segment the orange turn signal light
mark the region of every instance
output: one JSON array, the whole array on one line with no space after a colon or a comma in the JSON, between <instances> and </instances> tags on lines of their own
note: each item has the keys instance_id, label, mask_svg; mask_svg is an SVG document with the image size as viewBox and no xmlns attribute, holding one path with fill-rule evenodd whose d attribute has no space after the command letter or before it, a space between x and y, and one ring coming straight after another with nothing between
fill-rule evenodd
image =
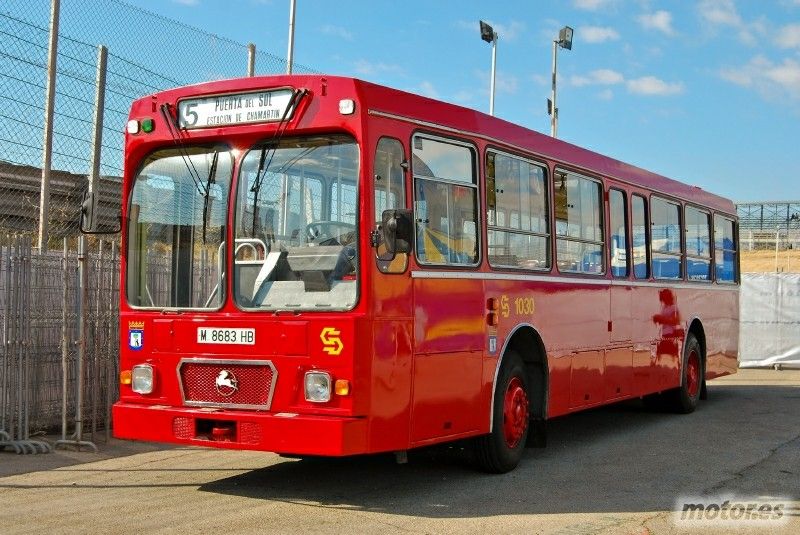
<instances>
[{"instance_id":1,"label":"orange turn signal light","mask_svg":"<svg viewBox=\"0 0 800 535\"><path fill-rule=\"evenodd\" d=\"M487 310L495 312L499 310L499 301L498 299L493 297L488 299L486 304Z\"/></svg>"},{"instance_id":2,"label":"orange turn signal light","mask_svg":"<svg viewBox=\"0 0 800 535\"><path fill-rule=\"evenodd\" d=\"M341 396L345 396L349 395L350 391L350 385L348 380L344 379L336 379L334 387L335 394Z\"/></svg>"},{"instance_id":3,"label":"orange turn signal light","mask_svg":"<svg viewBox=\"0 0 800 535\"><path fill-rule=\"evenodd\" d=\"M498 320L498 315L494 312L490 312L487 316L487 324L492 327L494 327L498 326L499 321Z\"/></svg>"},{"instance_id":4,"label":"orange turn signal light","mask_svg":"<svg viewBox=\"0 0 800 535\"><path fill-rule=\"evenodd\" d=\"M130 370L124 370L120 372L119 380L121 385L131 385L132 381L132 371Z\"/></svg>"}]
</instances>

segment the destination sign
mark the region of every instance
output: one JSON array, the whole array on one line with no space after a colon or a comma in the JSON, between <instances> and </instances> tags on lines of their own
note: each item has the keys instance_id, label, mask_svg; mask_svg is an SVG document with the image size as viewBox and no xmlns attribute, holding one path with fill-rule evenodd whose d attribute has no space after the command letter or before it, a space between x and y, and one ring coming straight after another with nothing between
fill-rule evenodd
<instances>
[{"instance_id":1,"label":"destination sign","mask_svg":"<svg viewBox=\"0 0 800 535\"><path fill-rule=\"evenodd\" d=\"M181 100L178 104L179 126L185 129L191 129L264 122L280 121L283 117L293 93L291 89L252 92L236 94L226 94L200 98Z\"/></svg>"}]
</instances>

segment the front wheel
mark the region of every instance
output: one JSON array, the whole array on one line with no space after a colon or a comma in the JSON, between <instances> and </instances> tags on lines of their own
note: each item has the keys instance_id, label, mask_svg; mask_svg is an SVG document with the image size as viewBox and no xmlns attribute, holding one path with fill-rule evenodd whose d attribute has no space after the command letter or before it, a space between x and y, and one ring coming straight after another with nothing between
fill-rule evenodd
<instances>
[{"instance_id":1,"label":"front wheel","mask_svg":"<svg viewBox=\"0 0 800 535\"><path fill-rule=\"evenodd\" d=\"M476 439L475 448L477 464L482 470L493 473L504 473L516 468L523 454L529 429L530 412L529 407L529 386L523 361L518 354L512 351L506 355L499 374L494 395L492 428L490 433Z\"/></svg>"}]
</instances>

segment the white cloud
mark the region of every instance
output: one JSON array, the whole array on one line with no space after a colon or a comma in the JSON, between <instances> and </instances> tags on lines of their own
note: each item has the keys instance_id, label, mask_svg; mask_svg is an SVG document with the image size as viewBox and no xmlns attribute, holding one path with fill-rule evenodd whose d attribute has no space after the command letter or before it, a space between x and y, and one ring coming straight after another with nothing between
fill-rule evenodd
<instances>
[{"instance_id":1,"label":"white cloud","mask_svg":"<svg viewBox=\"0 0 800 535\"><path fill-rule=\"evenodd\" d=\"M549 86L551 83L551 76L546 76L542 74L536 74L531 75L531 79L536 85L545 86Z\"/></svg>"},{"instance_id":2,"label":"white cloud","mask_svg":"<svg viewBox=\"0 0 800 535\"><path fill-rule=\"evenodd\" d=\"M609 88L608 88L598 93L597 97L601 100L607 100L605 101L612 100L614 96L614 95L613 91Z\"/></svg>"},{"instance_id":3,"label":"white cloud","mask_svg":"<svg viewBox=\"0 0 800 535\"><path fill-rule=\"evenodd\" d=\"M597 11L611 4L613 0L573 0L573 6L577 9L591 11Z\"/></svg>"},{"instance_id":4,"label":"white cloud","mask_svg":"<svg viewBox=\"0 0 800 535\"><path fill-rule=\"evenodd\" d=\"M623 75L611 69L599 69L590 72L586 75L576 75L569 78L568 83L573 86L580 87L591 85L613 85L623 83L624 79Z\"/></svg>"},{"instance_id":5,"label":"white cloud","mask_svg":"<svg viewBox=\"0 0 800 535\"><path fill-rule=\"evenodd\" d=\"M669 36L675 35L675 31L672 26L672 14L669 12L664 10L660 10L653 13L644 14L638 17L638 21L643 28L659 31Z\"/></svg>"},{"instance_id":6,"label":"white cloud","mask_svg":"<svg viewBox=\"0 0 800 535\"><path fill-rule=\"evenodd\" d=\"M789 24L791 25L784 26L777 31L776 44L781 48L800 48L800 24ZM800 0L798 0L798 5L800 5Z\"/></svg>"},{"instance_id":7,"label":"white cloud","mask_svg":"<svg viewBox=\"0 0 800 535\"><path fill-rule=\"evenodd\" d=\"M719 74L723 79L740 86L754 89L765 98L772 100L783 98L787 96L793 99L800 100L800 62L790 58L784 59L782 63L775 63L763 56L759 55L753 58L746 64L739 67L722 69Z\"/></svg>"},{"instance_id":8,"label":"white cloud","mask_svg":"<svg viewBox=\"0 0 800 535\"><path fill-rule=\"evenodd\" d=\"M333 36L338 37L347 41L353 41L353 36L351 32L344 28L339 26L329 25L325 25L319 29L324 34Z\"/></svg>"},{"instance_id":9,"label":"white cloud","mask_svg":"<svg viewBox=\"0 0 800 535\"><path fill-rule=\"evenodd\" d=\"M496 22L488 19L484 19L493 29L498 35L499 40L513 41L522 35L527 26L522 22L514 20L507 23ZM460 20L455 23L460 28L469 31L475 31L477 36L479 29L479 22L475 21L470 21Z\"/></svg>"},{"instance_id":10,"label":"white cloud","mask_svg":"<svg viewBox=\"0 0 800 535\"><path fill-rule=\"evenodd\" d=\"M509 75L499 70L496 74L495 85L496 93L517 94L519 86L517 76ZM485 93L488 94L490 85L490 71L484 71L476 70L474 72L475 76L481 80L481 86L485 88Z\"/></svg>"},{"instance_id":11,"label":"white cloud","mask_svg":"<svg viewBox=\"0 0 800 535\"><path fill-rule=\"evenodd\" d=\"M670 83L653 76L645 76L636 79L628 80L626 84L628 91L634 94L649 96L667 96L680 94L684 92L684 86L681 82Z\"/></svg>"},{"instance_id":12,"label":"white cloud","mask_svg":"<svg viewBox=\"0 0 800 535\"><path fill-rule=\"evenodd\" d=\"M748 45L752 46L756 45L760 36L764 36L767 31L766 23L763 18L751 21L745 21L738 12L733 0L704 0L698 4L698 11L703 21L714 26L729 27L737 30L737 35L740 41Z\"/></svg>"},{"instance_id":13,"label":"white cloud","mask_svg":"<svg viewBox=\"0 0 800 535\"><path fill-rule=\"evenodd\" d=\"M601 43L606 41L617 40L621 37L615 29L609 27L591 26L579 27L576 32L576 36L581 42L592 43Z\"/></svg>"},{"instance_id":14,"label":"white cloud","mask_svg":"<svg viewBox=\"0 0 800 535\"><path fill-rule=\"evenodd\" d=\"M452 96L452 102L460 104L467 104L472 102L476 93L472 90L461 90L457 92Z\"/></svg>"},{"instance_id":15,"label":"white cloud","mask_svg":"<svg viewBox=\"0 0 800 535\"><path fill-rule=\"evenodd\" d=\"M404 75L404 69L398 65L382 63L383 62L374 63L363 59L355 61L354 70L359 74L367 76L370 76L378 74L387 74Z\"/></svg>"},{"instance_id":16,"label":"white cloud","mask_svg":"<svg viewBox=\"0 0 800 535\"><path fill-rule=\"evenodd\" d=\"M708 22L717 25L724 25L736 27L741 26L743 22L732 0L704 0L698 4L698 9L702 18Z\"/></svg>"},{"instance_id":17,"label":"white cloud","mask_svg":"<svg viewBox=\"0 0 800 535\"><path fill-rule=\"evenodd\" d=\"M421 95L436 99L440 99L440 95L432 83L428 81L423 81L417 86L416 91Z\"/></svg>"},{"instance_id":18,"label":"white cloud","mask_svg":"<svg viewBox=\"0 0 800 535\"><path fill-rule=\"evenodd\" d=\"M502 73L498 73L496 79L496 91L499 93L516 94L518 90L518 80L515 76L509 75L503 75Z\"/></svg>"}]
</instances>

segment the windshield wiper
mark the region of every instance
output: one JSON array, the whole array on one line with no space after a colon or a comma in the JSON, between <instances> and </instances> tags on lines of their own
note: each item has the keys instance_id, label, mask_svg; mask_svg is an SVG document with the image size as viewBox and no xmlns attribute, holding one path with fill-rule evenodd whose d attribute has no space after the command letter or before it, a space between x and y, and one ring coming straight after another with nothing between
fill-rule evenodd
<instances>
[{"instance_id":1,"label":"windshield wiper","mask_svg":"<svg viewBox=\"0 0 800 535\"><path fill-rule=\"evenodd\" d=\"M160 111L166 122L169 133L184 162L188 172L198 191L201 195L205 194L202 189L200 175L195 166L187 150L180 137L180 127L173 121L172 116L169 110L170 106L168 102L160 106Z\"/></svg>"},{"instance_id":2,"label":"windshield wiper","mask_svg":"<svg viewBox=\"0 0 800 535\"><path fill-rule=\"evenodd\" d=\"M294 91L277 126L276 130L271 140L264 144L260 157L258 170L256 174L256 180L250 191L254 193L252 235L255 236L257 221L257 204L259 192L267 170L271 163L283 135L288 127L288 118L290 111L294 110L309 91L304 88ZM266 160L267 150L271 149L269 156L269 160Z\"/></svg>"},{"instance_id":3,"label":"windshield wiper","mask_svg":"<svg viewBox=\"0 0 800 535\"><path fill-rule=\"evenodd\" d=\"M206 236L208 217L208 213L210 194L210 188L213 183L215 183L215 178L219 154L219 149L215 149L213 155L207 180L205 185L203 213L202 238L204 245L206 242Z\"/></svg>"}]
</instances>

